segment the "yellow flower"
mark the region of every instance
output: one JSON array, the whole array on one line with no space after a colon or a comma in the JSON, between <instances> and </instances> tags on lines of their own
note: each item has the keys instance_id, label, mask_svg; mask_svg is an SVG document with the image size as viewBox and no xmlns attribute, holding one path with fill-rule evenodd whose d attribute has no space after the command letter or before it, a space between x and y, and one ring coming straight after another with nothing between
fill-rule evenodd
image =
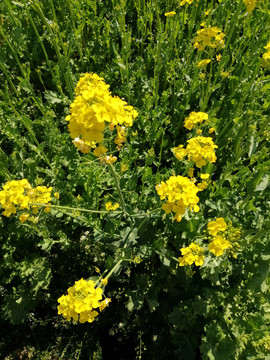
<instances>
[{"instance_id":1,"label":"yellow flower","mask_svg":"<svg viewBox=\"0 0 270 360\"><path fill-rule=\"evenodd\" d=\"M121 163L121 171L123 172L127 171L129 167L128 164L125 164Z\"/></svg>"},{"instance_id":2,"label":"yellow flower","mask_svg":"<svg viewBox=\"0 0 270 360\"><path fill-rule=\"evenodd\" d=\"M222 218L218 218L214 221L210 221L207 226L207 229L209 233L213 236L216 236L219 232L223 232L227 229L227 225L224 219L224 218L220 217Z\"/></svg>"},{"instance_id":3,"label":"yellow flower","mask_svg":"<svg viewBox=\"0 0 270 360\"><path fill-rule=\"evenodd\" d=\"M28 214L30 213L24 213L19 216L19 220L23 223L28 219L30 215Z\"/></svg>"},{"instance_id":4,"label":"yellow flower","mask_svg":"<svg viewBox=\"0 0 270 360\"><path fill-rule=\"evenodd\" d=\"M95 282L91 280L87 281L82 278L81 280L75 282L74 286L69 288L66 295L62 295L58 300L59 304L57 308L58 308L58 314L61 315L69 321L73 318L75 321L79 321L81 323L89 322L89 323L93 322L98 313L95 309L99 309L101 311L107 306L111 300L107 299L101 301L103 296L103 290L96 286Z\"/></svg>"},{"instance_id":5,"label":"yellow flower","mask_svg":"<svg viewBox=\"0 0 270 360\"><path fill-rule=\"evenodd\" d=\"M77 149L81 151L81 152L86 154L90 152L91 146L84 141L78 137L76 138L72 141L73 143L77 148Z\"/></svg>"},{"instance_id":6,"label":"yellow flower","mask_svg":"<svg viewBox=\"0 0 270 360\"><path fill-rule=\"evenodd\" d=\"M108 202L105 204L106 210L111 211L111 210L115 210L120 206L119 203L112 204L112 202Z\"/></svg>"},{"instance_id":7,"label":"yellow flower","mask_svg":"<svg viewBox=\"0 0 270 360\"><path fill-rule=\"evenodd\" d=\"M225 44L224 45L224 40L225 34L217 27L205 27L205 23L200 25L204 27L203 28L197 31L197 35L194 40L194 48L195 48L199 51L204 51L205 47L209 47L218 49L218 50L223 48Z\"/></svg>"},{"instance_id":8,"label":"yellow flower","mask_svg":"<svg viewBox=\"0 0 270 360\"><path fill-rule=\"evenodd\" d=\"M212 61L209 59L205 59L200 61L199 61L196 66L197 67L200 69L205 70L206 70L207 64L208 64Z\"/></svg>"},{"instance_id":9,"label":"yellow flower","mask_svg":"<svg viewBox=\"0 0 270 360\"><path fill-rule=\"evenodd\" d=\"M223 255L224 251L227 249L232 247L230 242L225 239L222 235L216 235L209 245L209 251L211 251L215 256L219 256Z\"/></svg>"},{"instance_id":10,"label":"yellow flower","mask_svg":"<svg viewBox=\"0 0 270 360\"><path fill-rule=\"evenodd\" d=\"M70 107L70 114L66 118L71 137L76 140L73 141L81 152L88 153L95 143L101 143L103 139L103 135L105 128L105 123L110 123L109 127L112 131L113 125L119 125L132 126L134 120L138 115L137 111L131 106L117 96L112 96L108 86L104 81L104 79L95 74L86 73L79 81L75 90L76 96Z\"/></svg>"},{"instance_id":11,"label":"yellow flower","mask_svg":"<svg viewBox=\"0 0 270 360\"><path fill-rule=\"evenodd\" d=\"M196 130L197 135L201 135L202 134L202 130L201 129L197 129L197 132Z\"/></svg>"},{"instance_id":12,"label":"yellow flower","mask_svg":"<svg viewBox=\"0 0 270 360\"><path fill-rule=\"evenodd\" d=\"M0 193L0 202L1 206L4 210L2 214L7 217L9 217L13 214L16 214L17 208L19 205L19 210L28 209L32 206L32 210L33 214L38 212L38 206L31 205L31 203L37 203L46 204L51 201L51 197L52 187L47 188L46 186L37 186L36 188L32 188L31 184L25 179L20 180L13 180L9 181L3 186L3 190Z\"/></svg>"},{"instance_id":13,"label":"yellow flower","mask_svg":"<svg viewBox=\"0 0 270 360\"><path fill-rule=\"evenodd\" d=\"M259 2L261 0L243 0L245 5L246 5L247 9L248 12L250 13L254 10L256 6Z\"/></svg>"},{"instance_id":14,"label":"yellow flower","mask_svg":"<svg viewBox=\"0 0 270 360\"><path fill-rule=\"evenodd\" d=\"M196 266L200 266L203 265L205 256L203 255L204 251L204 249L194 243L191 243L188 247L182 248L180 250L182 255L183 256L178 258L180 267L181 266L190 265L192 265L194 262Z\"/></svg>"},{"instance_id":15,"label":"yellow flower","mask_svg":"<svg viewBox=\"0 0 270 360\"><path fill-rule=\"evenodd\" d=\"M222 56L223 55L219 54L217 56L216 54L216 59L219 63L221 60Z\"/></svg>"},{"instance_id":16,"label":"yellow flower","mask_svg":"<svg viewBox=\"0 0 270 360\"><path fill-rule=\"evenodd\" d=\"M101 283L104 287L105 286L108 284L108 279L106 278L102 279L101 278Z\"/></svg>"},{"instance_id":17,"label":"yellow flower","mask_svg":"<svg viewBox=\"0 0 270 360\"><path fill-rule=\"evenodd\" d=\"M99 157L100 161L104 163L111 164L115 163L117 161L117 157L113 156L110 154L111 155L103 156Z\"/></svg>"},{"instance_id":18,"label":"yellow flower","mask_svg":"<svg viewBox=\"0 0 270 360\"><path fill-rule=\"evenodd\" d=\"M222 78L227 78L229 76L229 72L225 71L227 72L222 71L224 70L220 70L220 74Z\"/></svg>"},{"instance_id":19,"label":"yellow flower","mask_svg":"<svg viewBox=\"0 0 270 360\"><path fill-rule=\"evenodd\" d=\"M55 192L54 195L54 196L58 201L60 196L59 193L60 192Z\"/></svg>"},{"instance_id":20,"label":"yellow flower","mask_svg":"<svg viewBox=\"0 0 270 360\"><path fill-rule=\"evenodd\" d=\"M188 174L188 176L192 178L194 175L194 171L195 169L194 168L190 168Z\"/></svg>"},{"instance_id":21,"label":"yellow flower","mask_svg":"<svg viewBox=\"0 0 270 360\"><path fill-rule=\"evenodd\" d=\"M188 129L189 130L193 129L199 122L200 125L203 121L208 120L208 114L207 114L203 112L191 112L187 118L186 116L184 123L184 127Z\"/></svg>"},{"instance_id":22,"label":"yellow flower","mask_svg":"<svg viewBox=\"0 0 270 360\"><path fill-rule=\"evenodd\" d=\"M174 11L170 11L172 12L167 12L163 14L167 17L172 17L177 13Z\"/></svg>"},{"instance_id":23,"label":"yellow flower","mask_svg":"<svg viewBox=\"0 0 270 360\"><path fill-rule=\"evenodd\" d=\"M196 212L200 210L199 206L197 204L199 200L197 193L199 190L195 184L191 180L186 177L180 176L171 176L166 182L166 183L162 181L160 184L156 185L156 190L161 200L165 199L168 201L162 205L162 209L167 213L170 213L172 210L175 214L173 220L176 220L177 222L181 221L182 217L185 213L187 208Z\"/></svg>"},{"instance_id":24,"label":"yellow flower","mask_svg":"<svg viewBox=\"0 0 270 360\"><path fill-rule=\"evenodd\" d=\"M189 5L194 1L192 0L183 0L180 2L180 6L183 6L187 4L188 5Z\"/></svg>"},{"instance_id":25,"label":"yellow flower","mask_svg":"<svg viewBox=\"0 0 270 360\"><path fill-rule=\"evenodd\" d=\"M206 76L206 74L204 73L200 73L199 76L200 81L201 80L205 80Z\"/></svg>"},{"instance_id":26,"label":"yellow flower","mask_svg":"<svg viewBox=\"0 0 270 360\"><path fill-rule=\"evenodd\" d=\"M108 148L107 148L101 144L93 150L93 154L97 157L101 156L102 155L108 151Z\"/></svg>"},{"instance_id":27,"label":"yellow flower","mask_svg":"<svg viewBox=\"0 0 270 360\"><path fill-rule=\"evenodd\" d=\"M209 130L209 134L213 133L214 131L215 133L215 128L211 127Z\"/></svg>"},{"instance_id":28,"label":"yellow flower","mask_svg":"<svg viewBox=\"0 0 270 360\"><path fill-rule=\"evenodd\" d=\"M173 149L174 154L176 158L180 160L188 154L188 160L194 162L196 166L200 168L210 162L212 163L216 161L215 148L219 147L214 144L213 140L209 137L198 136L187 141L188 143L186 149L183 149L183 145L179 145L179 146Z\"/></svg>"},{"instance_id":29,"label":"yellow flower","mask_svg":"<svg viewBox=\"0 0 270 360\"><path fill-rule=\"evenodd\" d=\"M200 174L201 179L205 180L209 178L210 176L211 175L207 173L205 174Z\"/></svg>"}]
</instances>

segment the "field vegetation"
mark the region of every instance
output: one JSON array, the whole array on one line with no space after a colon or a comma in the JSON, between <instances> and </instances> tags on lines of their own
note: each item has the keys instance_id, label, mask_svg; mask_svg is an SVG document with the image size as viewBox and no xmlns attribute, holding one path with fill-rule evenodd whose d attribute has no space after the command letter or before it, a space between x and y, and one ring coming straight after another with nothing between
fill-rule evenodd
<instances>
[{"instance_id":1,"label":"field vegetation","mask_svg":"<svg viewBox=\"0 0 270 360\"><path fill-rule=\"evenodd\" d=\"M227 360L270 360L270 236L270 118L270 5L268 0L3 0L0 4L0 219L0 270L1 282L0 357L5 360L26 359L118 359Z\"/></svg>"}]
</instances>

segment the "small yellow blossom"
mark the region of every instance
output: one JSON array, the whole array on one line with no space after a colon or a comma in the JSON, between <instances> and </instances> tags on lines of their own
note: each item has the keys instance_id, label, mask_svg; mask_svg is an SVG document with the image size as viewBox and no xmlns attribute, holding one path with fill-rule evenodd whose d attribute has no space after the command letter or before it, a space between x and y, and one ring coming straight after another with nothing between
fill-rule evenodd
<instances>
[{"instance_id":1,"label":"small yellow blossom","mask_svg":"<svg viewBox=\"0 0 270 360\"><path fill-rule=\"evenodd\" d=\"M194 175L194 171L195 169L194 168L190 168L188 172L188 176L192 178Z\"/></svg>"},{"instance_id":2,"label":"small yellow blossom","mask_svg":"<svg viewBox=\"0 0 270 360\"><path fill-rule=\"evenodd\" d=\"M211 134L215 132L215 128L211 127L209 130L209 134Z\"/></svg>"},{"instance_id":3,"label":"small yellow blossom","mask_svg":"<svg viewBox=\"0 0 270 360\"><path fill-rule=\"evenodd\" d=\"M174 11L170 11L172 12L166 12L164 15L167 17L172 17L177 13Z\"/></svg>"},{"instance_id":4,"label":"small yellow blossom","mask_svg":"<svg viewBox=\"0 0 270 360\"><path fill-rule=\"evenodd\" d=\"M104 287L105 286L108 284L108 279L106 278L102 279L101 278L101 283Z\"/></svg>"},{"instance_id":5,"label":"small yellow blossom","mask_svg":"<svg viewBox=\"0 0 270 360\"><path fill-rule=\"evenodd\" d=\"M47 204L47 205L44 209L43 211L46 213L49 213L51 210L51 206L50 205L52 204Z\"/></svg>"},{"instance_id":6,"label":"small yellow blossom","mask_svg":"<svg viewBox=\"0 0 270 360\"><path fill-rule=\"evenodd\" d=\"M231 243L227 240L221 235L218 235L213 238L209 245L209 251L211 251L215 256L219 256L223 255L224 251L232 247Z\"/></svg>"},{"instance_id":7,"label":"small yellow blossom","mask_svg":"<svg viewBox=\"0 0 270 360\"><path fill-rule=\"evenodd\" d=\"M72 141L73 143L77 148L77 149L81 151L81 152L86 154L90 152L91 148L91 146L84 141L78 137L77 137Z\"/></svg>"},{"instance_id":8,"label":"small yellow blossom","mask_svg":"<svg viewBox=\"0 0 270 360\"><path fill-rule=\"evenodd\" d=\"M192 0L183 0L180 2L180 6L183 6L187 4L188 5L189 5L194 1Z\"/></svg>"},{"instance_id":9,"label":"small yellow blossom","mask_svg":"<svg viewBox=\"0 0 270 360\"><path fill-rule=\"evenodd\" d=\"M222 218L218 218L214 221L210 221L207 226L207 229L209 233L213 236L216 236L218 233L223 232L227 229L227 225L224 219L224 218L220 217Z\"/></svg>"},{"instance_id":10,"label":"small yellow blossom","mask_svg":"<svg viewBox=\"0 0 270 360\"><path fill-rule=\"evenodd\" d=\"M23 223L29 218L30 214L28 213L24 213L19 216L19 220Z\"/></svg>"},{"instance_id":11,"label":"small yellow blossom","mask_svg":"<svg viewBox=\"0 0 270 360\"><path fill-rule=\"evenodd\" d=\"M205 121L208 120L208 114L207 114L203 112L194 112L194 111L190 113L188 117L186 117L184 123L184 127L188 129L189 130L193 129L196 125L196 124L200 124Z\"/></svg>"},{"instance_id":12,"label":"small yellow blossom","mask_svg":"<svg viewBox=\"0 0 270 360\"><path fill-rule=\"evenodd\" d=\"M182 255L183 256L178 258L180 267L181 266L192 265L194 262L196 266L201 266L203 265L205 256L203 255L204 251L204 249L194 243L191 243L188 247L182 248L180 250Z\"/></svg>"},{"instance_id":13,"label":"small yellow blossom","mask_svg":"<svg viewBox=\"0 0 270 360\"><path fill-rule=\"evenodd\" d=\"M204 51L205 47L209 47L218 49L218 50L223 48L225 44L224 45L224 40L225 34L217 27L205 27L205 24L200 24L203 28L197 31L197 35L194 40L194 48L195 48L199 51Z\"/></svg>"},{"instance_id":14,"label":"small yellow blossom","mask_svg":"<svg viewBox=\"0 0 270 360\"><path fill-rule=\"evenodd\" d=\"M202 181L202 183L198 183L197 186L199 190L199 191L203 191L204 190L208 187L208 183L206 181Z\"/></svg>"},{"instance_id":15,"label":"small yellow blossom","mask_svg":"<svg viewBox=\"0 0 270 360\"><path fill-rule=\"evenodd\" d=\"M220 70L220 74L222 78L227 78L229 76L229 72L225 71L227 72L222 71L224 70Z\"/></svg>"},{"instance_id":16,"label":"small yellow blossom","mask_svg":"<svg viewBox=\"0 0 270 360\"><path fill-rule=\"evenodd\" d=\"M223 55L219 54L217 56L216 54L216 59L219 63L221 60L222 56Z\"/></svg>"},{"instance_id":17,"label":"small yellow blossom","mask_svg":"<svg viewBox=\"0 0 270 360\"><path fill-rule=\"evenodd\" d=\"M206 70L207 65L212 61L209 59L205 59L200 61L196 64L196 67L200 68L198 69Z\"/></svg>"},{"instance_id":18,"label":"small yellow blossom","mask_svg":"<svg viewBox=\"0 0 270 360\"><path fill-rule=\"evenodd\" d=\"M201 179L205 180L209 178L210 176L211 175L207 173L205 174L200 174Z\"/></svg>"},{"instance_id":19,"label":"small yellow blossom","mask_svg":"<svg viewBox=\"0 0 270 360\"><path fill-rule=\"evenodd\" d=\"M129 167L128 164L125 164L121 163L121 171L123 172L127 171Z\"/></svg>"},{"instance_id":20,"label":"small yellow blossom","mask_svg":"<svg viewBox=\"0 0 270 360\"><path fill-rule=\"evenodd\" d=\"M108 201L105 205L107 211L111 211L115 210L120 207L119 203L112 204L111 200L109 203Z\"/></svg>"},{"instance_id":21,"label":"small yellow blossom","mask_svg":"<svg viewBox=\"0 0 270 360\"><path fill-rule=\"evenodd\" d=\"M243 0L245 5L246 5L247 9L247 10L250 14L255 8L259 2L261 0Z\"/></svg>"},{"instance_id":22,"label":"small yellow blossom","mask_svg":"<svg viewBox=\"0 0 270 360\"><path fill-rule=\"evenodd\" d=\"M93 154L97 157L101 156L102 155L108 151L108 148L107 148L101 144L93 150Z\"/></svg>"},{"instance_id":23,"label":"small yellow blossom","mask_svg":"<svg viewBox=\"0 0 270 360\"><path fill-rule=\"evenodd\" d=\"M54 196L58 201L60 196L59 193L60 192L55 192L54 195Z\"/></svg>"},{"instance_id":24,"label":"small yellow blossom","mask_svg":"<svg viewBox=\"0 0 270 360\"><path fill-rule=\"evenodd\" d=\"M206 74L204 73L200 73L199 76L200 81L201 80L205 80L206 76Z\"/></svg>"},{"instance_id":25,"label":"small yellow blossom","mask_svg":"<svg viewBox=\"0 0 270 360\"><path fill-rule=\"evenodd\" d=\"M113 156L110 154L111 155L103 156L99 157L99 158L102 163L111 164L115 163L117 161L117 157Z\"/></svg>"},{"instance_id":26,"label":"small yellow blossom","mask_svg":"<svg viewBox=\"0 0 270 360\"><path fill-rule=\"evenodd\" d=\"M201 129L197 129L197 132L196 130L197 135L201 135L202 134L202 130Z\"/></svg>"}]
</instances>

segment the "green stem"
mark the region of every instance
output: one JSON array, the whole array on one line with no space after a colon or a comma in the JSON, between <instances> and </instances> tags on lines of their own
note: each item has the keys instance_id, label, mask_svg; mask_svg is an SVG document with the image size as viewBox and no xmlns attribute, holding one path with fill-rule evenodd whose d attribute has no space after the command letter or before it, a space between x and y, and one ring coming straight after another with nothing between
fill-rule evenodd
<instances>
[{"instance_id":1,"label":"green stem","mask_svg":"<svg viewBox=\"0 0 270 360\"><path fill-rule=\"evenodd\" d=\"M53 209L57 209L62 210L60 209L66 210L77 211L89 213L95 213L106 214L110 211L105 210L101 211L94 210L81 208L75 208L66 206L56 205L50 205L49 207ZM38 206L47 207L48 205L49 204L39 203L29 203L29 205L34 206ZM118 211L114 211L114 214L119 214L122 212Z\"/></svg>"},{"instance_id":2,"label":"green stem","mask_svg":"<svg viewBox=\"0 0 270 360\"><path fill-rule=\"evenodd\" d=\"M119 194L121 206L125 217L127 216L126 207L122 191L121 190L119 182L117 178L117 176L114 170L114 168L112 164L108 164L109 170L114 180L117 190Z\"/></svg>"}]
</instances>

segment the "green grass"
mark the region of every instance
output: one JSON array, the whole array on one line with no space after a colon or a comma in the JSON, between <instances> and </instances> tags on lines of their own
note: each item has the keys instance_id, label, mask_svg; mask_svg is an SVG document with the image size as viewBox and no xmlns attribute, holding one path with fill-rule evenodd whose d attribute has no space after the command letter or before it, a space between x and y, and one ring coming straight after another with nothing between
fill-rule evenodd
<instances>
[{"instance_id":1,"label":"green grass","mask_svg":"<svg viewBox=\"0 0 270 360\"><path fill-rule=\"evenodd\" d=\"M25 178L33 185L53 186L53 192L60 192L59 202L55 201L51 213L40 212L38 222L34 217L22 224L16 215L0 218L1 331L0 354L7 359L108 359L112 354L124 359L182 359L253 360L269 358L269 230L270 226L269 195L270 143L269 112L270 68L261 64L270 36L270 9L268 0L260 1L251 13L247 13L245 4L241 0L199 1L183 6L175 0L71 0L19 1L3 0L0 5L0 184ZM65 119L69 113L78 80L86 72L93 72L104 78L112 93L124 99L138 111L139 115L127 132L127 141L120 151L115 150L114 133L105 130L105 144L118 159L112 168L101 164L93 154L81 154L73 145ZM201 171L211 173L211 184L199 194L200 212L186 214L181 222L172 222L172 216L164 214L155 186L173 175L187 176L191 162L176 160L171 149L196 136L196 130L187 131L183 121L192 111L208 113L208 122L199 126L205 136L210 136L218 146L216 150L217 161L204 167ZM80 278L98 278L97 268L106 275L113 269L105 294L113 300L92 324L78 324L66 321L57 314L57 299ZM205 234L207 223L221 216L233 226L242 230L236 259L226 252L220 258L209 253L203 266L178 267L179 250L194 242L207 249L208 243ZM207 47L203 53L194 49L194 39L203 22L208 26L216 26L225 33L225 46L219 51ZM119 202L122 206L115 212L105 212L106 201ZM211 59L205 71L195 66L200 60ZM163 13L175 10L174 17L165 17ZM121 172L121 163L129 166L125 172ZM226 78L220 75L220 70L230 73ZM209 135L208 130L215 127L215 133Z\"/></svg>"}]
</instances>

